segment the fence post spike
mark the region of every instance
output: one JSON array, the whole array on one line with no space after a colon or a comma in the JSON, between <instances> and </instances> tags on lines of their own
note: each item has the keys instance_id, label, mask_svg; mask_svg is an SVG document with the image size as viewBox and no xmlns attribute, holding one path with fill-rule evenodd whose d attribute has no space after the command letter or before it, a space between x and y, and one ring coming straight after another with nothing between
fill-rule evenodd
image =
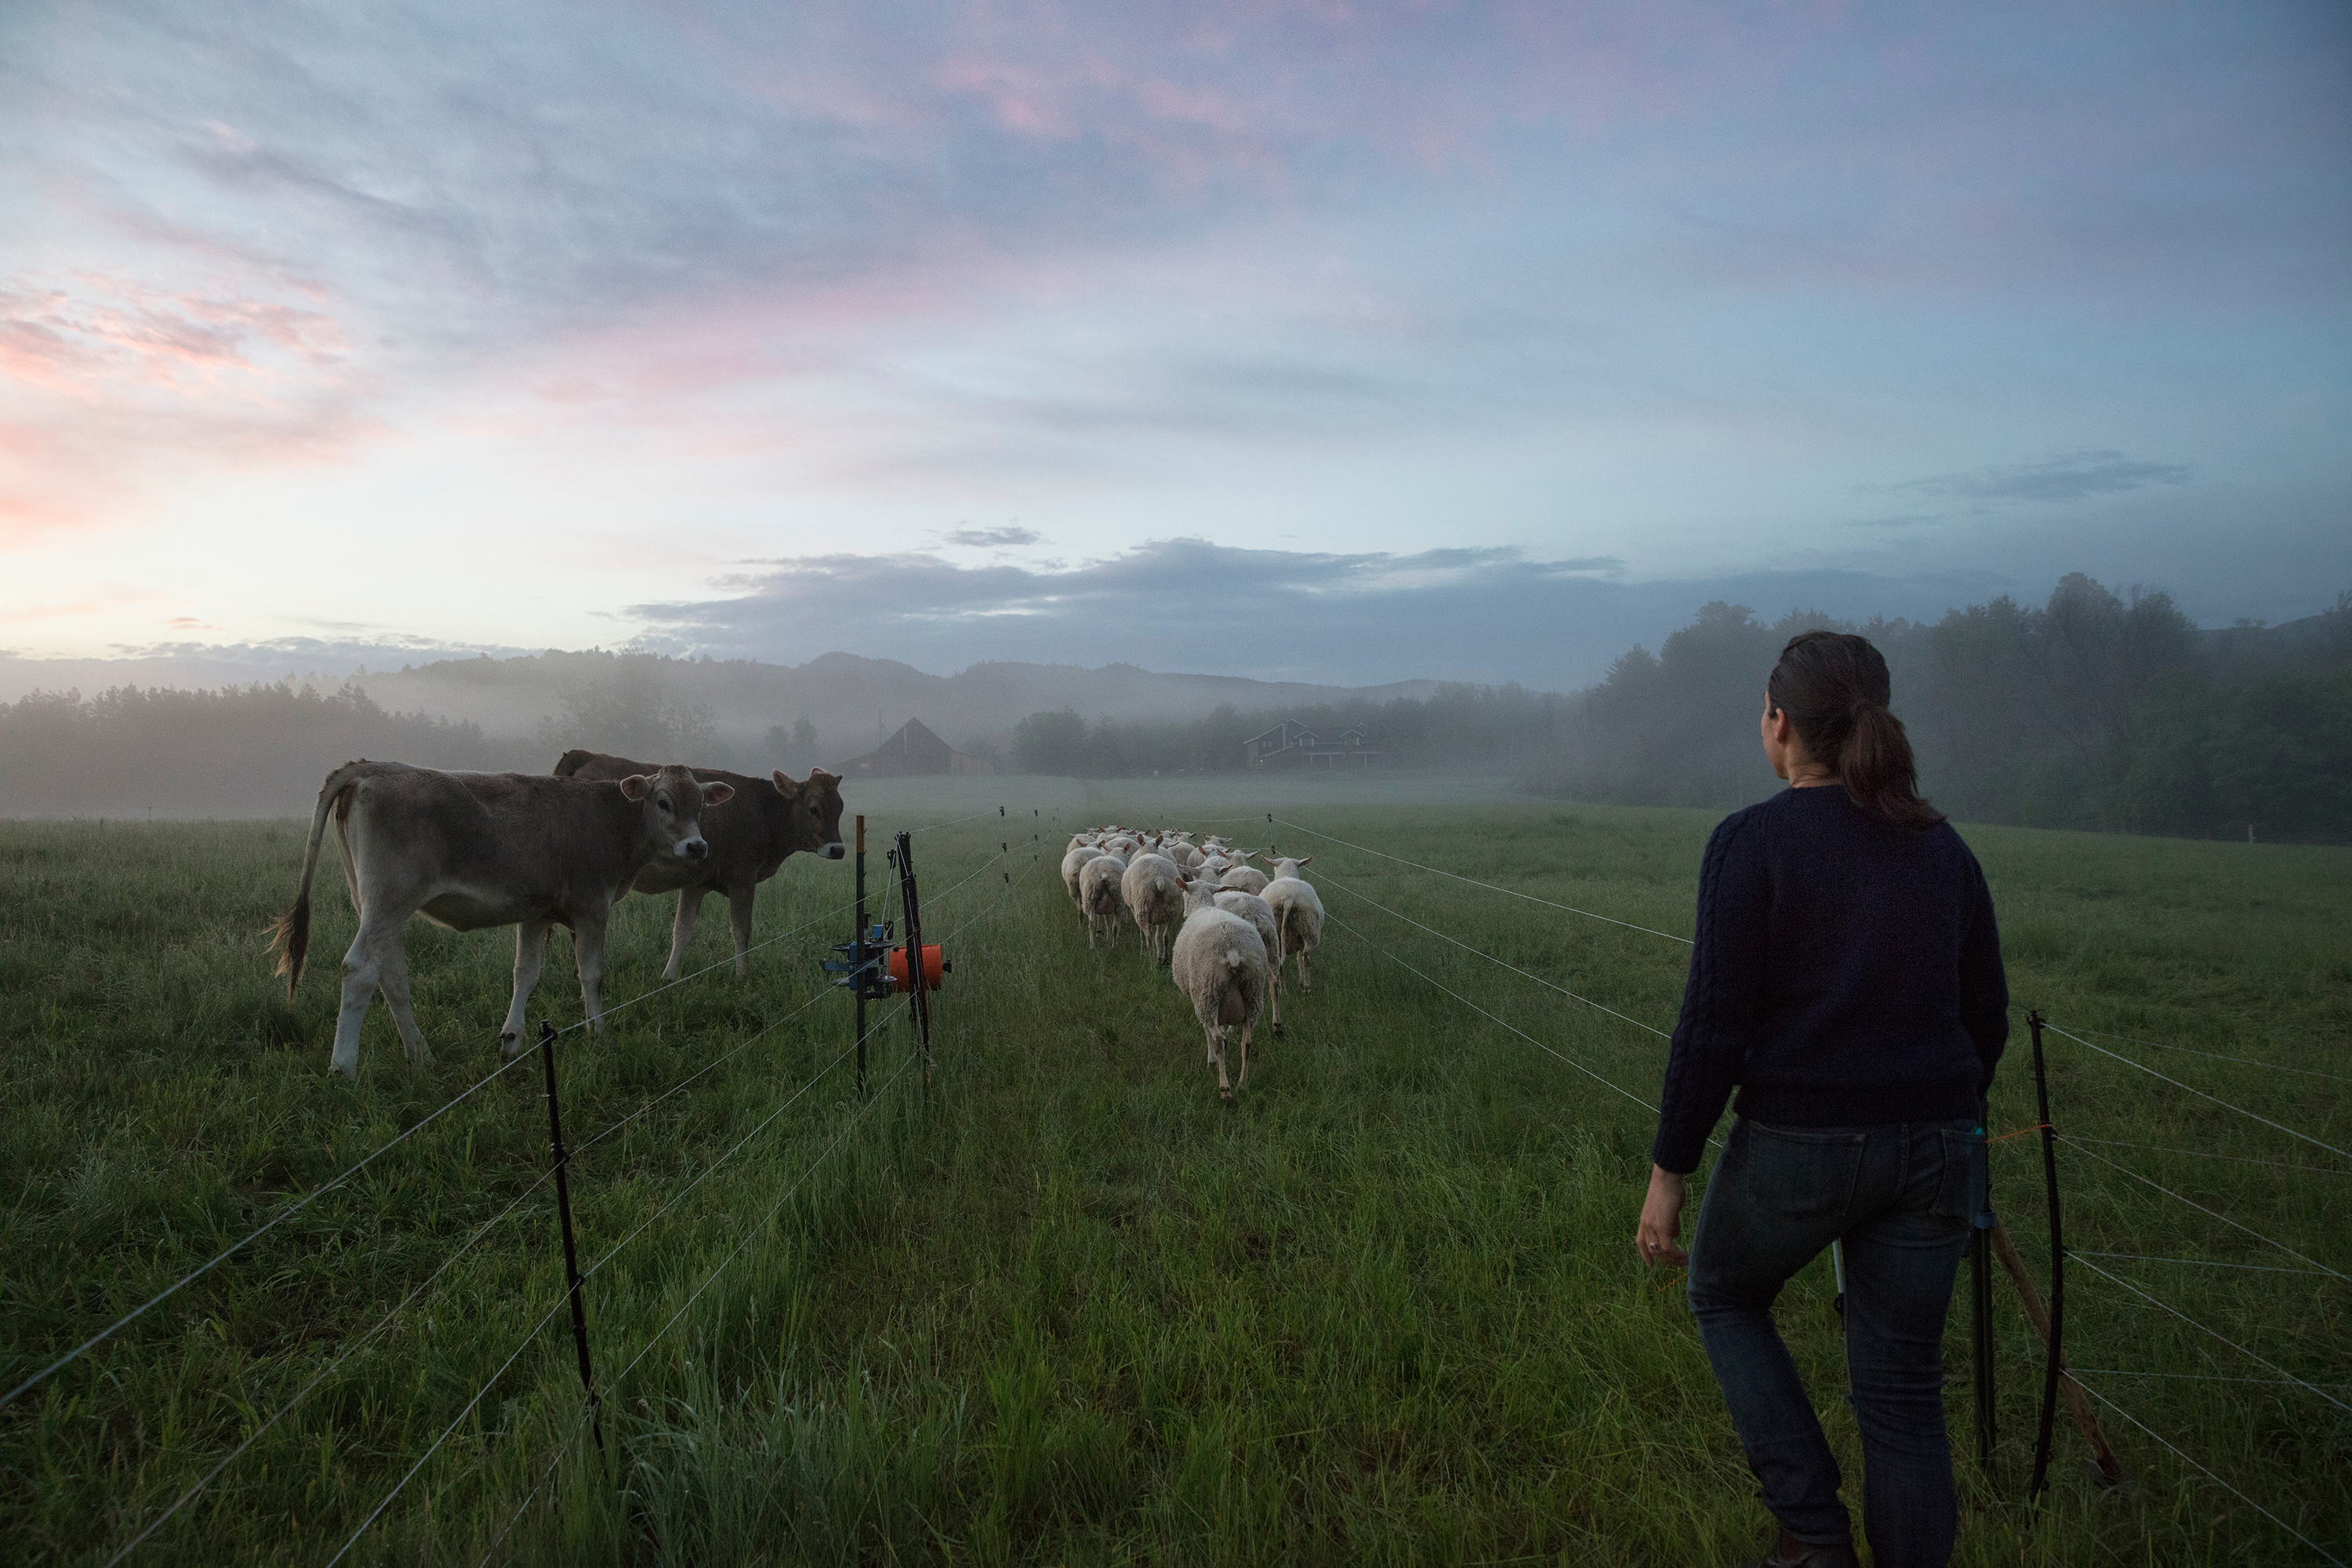
<instances>
[{"instance_id":1,"label":"fence post spike","mask_svg":"<svg viewBox=\"0 0 2352 1568\"><path fill-rule=\"evenodd\" d=\"M541 1054L549 1116L552 1167L555 1182L568 1297L581 1379L600 1453L604 1447L601 1426L601 1402L593 1382L574 1230L568 1189L568 1156L562 1136L555 1062L555 1043L558 1037L551 1022L542 1019L539 1040Z\"/></svg>"}]
</instances>

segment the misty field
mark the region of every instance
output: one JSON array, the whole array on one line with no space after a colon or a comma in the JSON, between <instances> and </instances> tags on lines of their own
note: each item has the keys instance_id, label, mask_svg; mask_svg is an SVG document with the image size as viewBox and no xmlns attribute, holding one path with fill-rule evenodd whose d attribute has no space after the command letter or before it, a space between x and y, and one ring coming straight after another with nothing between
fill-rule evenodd
<instances>
[{"instance_id":1,"label":"misty field","mask_svg":"<svg viewBox=\"0 0 2352 1568\"><path fill-rule=\"evenodd\" d=\"M415 1010L437 1059L412 1069L377 1007L357 1085L325 1073L349 908L323 868L310 974L289 1006L261 943L299 873L299 824L0 823L2 1393L280 1214L283 1221L0 1411L0 1540L12 1564L106 1563L196 1488L129 1560L515 1563L898 1561L1738 1563L1768 1531L1674 1276L1643 1272L1631 1247L1665 1041L1679 1000L1699 848L1717 813L1532 804L1478 787L1240 780L1202 787L1009 778L866 786L878 890L884 833L987 811L917 838L927 935L951 952L927 1089L903 1016L872 1039L869 1096L855 1092L847 999L821 994L823 946L848 935L849 867L797 857L762 892L751 978L720 969L656 995L671 900L631 898L614 921L607 1037L563 1036L557 1057L602 1432L590 1435L568 1326L538 1057L492 1079L512 938L409 926ZM1990 1479L1972 1463L1964 1279L1947 1355L1967 1563L2293 1562L2352 1557L2352 851L1970 828L2001 917L2018 1023L1991 1111L1996 1134L2034 1125L2026 1008L2083 1037L2049 1040L2070 1247L2068 1343L2131 1482L2100 1489L2062 1411L2054 1485L2037 1518L2022 1507L2041 1355L2005 1278L1997 1288L2000 1450ZM1331 917L1309 994L1284 987L1285 1035L1260 1034L1239 1105L1219 1106L1190 1011L1132 940L1093 952L1055 873L1070 829L1104 819L1190 825L1305 855ZM1859 1491L1826 1262L1792 1285L1780 1314ZM2035 1270L2045 1259L2038 1139L1997 1144L1994 1196ZM555 942L531 1015L579 1018L567 942ZM1591 912L1572 914L1379 858L1373 848ZM726 921L711 905L688 967L724 963ZM398 1137L357 1175L296 1211L289 1207Z\"/></svg>"}]
</instances>

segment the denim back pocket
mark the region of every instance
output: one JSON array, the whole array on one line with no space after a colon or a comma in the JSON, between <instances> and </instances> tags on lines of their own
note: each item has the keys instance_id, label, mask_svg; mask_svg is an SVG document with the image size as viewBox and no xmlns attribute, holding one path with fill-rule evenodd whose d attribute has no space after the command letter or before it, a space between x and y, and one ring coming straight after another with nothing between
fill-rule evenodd
<instances>
[{"instance_id":1,"label":"denim back pocket","mask_svg":"<svg viewBox=\"0 0 2352 1568\"><path fill-rule=\"evenodd\" d=\"M1852 1206L1866 1136L1861 1131L1778 1128L1744 1121L1738 1129L1746 1131L1746 1188L1759 1212L1790 1220L1818 1220L1843 1214Z\"/></svg>"},{"instance_id":2,"label":"denim back pocket","mask_svg":"<svg viewBox=\"0 0 2352 1568\"><path fill-rule=\"evenodd\" d=\"M1986 1208L1989 1202L1989 1143L1985 1133L1972 1129L1947 1127L1940 1130L1944 1165L1933 1212L1939 1216L1970 1221Z\"/></svg>"}]
</instances>

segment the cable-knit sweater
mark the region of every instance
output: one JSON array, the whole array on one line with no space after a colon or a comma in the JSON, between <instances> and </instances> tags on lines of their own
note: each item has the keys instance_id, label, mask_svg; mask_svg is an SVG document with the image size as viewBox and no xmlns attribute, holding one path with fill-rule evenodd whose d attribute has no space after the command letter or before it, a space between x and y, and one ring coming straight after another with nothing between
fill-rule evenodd
<instances>
[{"instance_id":1,"label":"cable-knit sweater","mask_svg":"<svg viewBox=\"0 0 2352 1568\"><path fill-rule=\"evenodd\" d=\"M1717 827L1704 853L1690 971L1665 1077L1654 1161L1666 1172L1692 1172L1735 1084L1738 1115L1769 1124L1800 1127L1859 1126L1975 1116L2006 1042L2008 996L1990 892L1977 860L1948 823L1922 830L1895 825L1855 805L1841 786L1791 788L1731 816Z\"/></svg>"}]
</instances>

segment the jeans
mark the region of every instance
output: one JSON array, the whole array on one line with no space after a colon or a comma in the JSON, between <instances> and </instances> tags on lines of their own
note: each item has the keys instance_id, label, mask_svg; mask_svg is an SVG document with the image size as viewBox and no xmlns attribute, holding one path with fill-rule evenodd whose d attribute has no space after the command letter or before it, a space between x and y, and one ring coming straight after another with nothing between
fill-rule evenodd
<instances>
[{"instance_id":1,"label":"jeans","mask_svg":"<svg viewBox=\"0 0 2352 1568\"><path fill-rule=\"evenodd\" d=\"M1982 1208L1987 1155L1983 1138L1969 1120L1831 1129L1777 1128L1738 1119L1705 1194L1692 1249L1688 1295L1704 1345L1766 1504L1786 1530L1808 1543L1851 1543L1853 1527L1838 1491L1842 1477L1789 1352L1769 1315L1781 1286L1836 1238L1844 1245L1844 1324L1850 1394L1864 1445L1864 1524L1877 1568L1944 1568L1957 1535L1957 1500L1942 1400L1941 1342L1958 1264L1969 1245L1971 1217Z\"/></svg>"}]
</instances>

